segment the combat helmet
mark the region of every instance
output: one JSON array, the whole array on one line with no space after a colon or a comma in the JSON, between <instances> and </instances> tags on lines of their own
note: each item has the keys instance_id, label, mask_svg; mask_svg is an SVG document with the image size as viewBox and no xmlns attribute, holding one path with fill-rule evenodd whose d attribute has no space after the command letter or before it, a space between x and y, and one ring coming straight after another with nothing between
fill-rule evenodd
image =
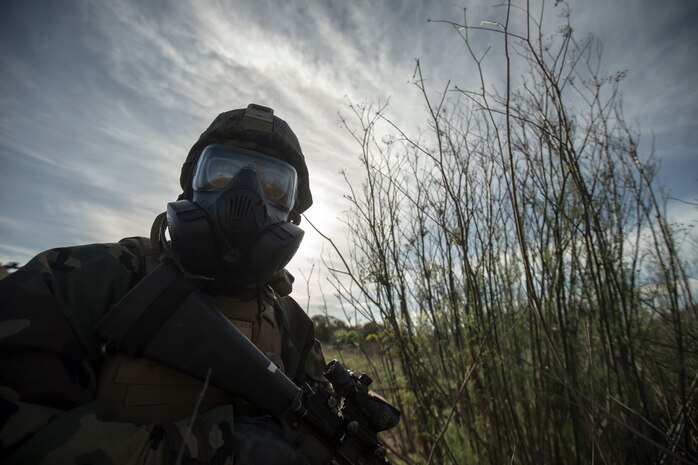
<instances>
[{"instance_id":1,"label":"combat helmet","mask_svg":"<svg viewBox=\"0 0 698 465\"><path fill-rule=\"evenodd\" d=\"M193 199L192 178L194 168L204 148L212 144L223 144L258 151L291 164L296 170L298 177L298 197L291 213L291 220L296 223L300 220L300 215L312 205L312 196L310 191L308 169L298 139L286 122L273 114L273 109L252 103L245 109L238 109L221 113L202 134L190 150L181 171L180 184L183 190L180 199Z\"/></svg>"}]
</instances>

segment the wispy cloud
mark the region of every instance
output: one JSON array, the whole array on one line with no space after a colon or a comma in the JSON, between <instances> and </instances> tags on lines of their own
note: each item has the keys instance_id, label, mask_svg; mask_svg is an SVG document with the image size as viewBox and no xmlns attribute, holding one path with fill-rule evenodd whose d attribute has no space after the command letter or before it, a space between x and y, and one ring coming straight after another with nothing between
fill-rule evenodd
<instances>
[{"instance_id":1,"label":"wispy cloud","mask_svg":"<svg viewBox=\"0 0 698 465\"><path fill-rule=\"evenodd\" d=\"M310 167L315 205L307 214L322 230L343 242L344 226L337 218L348 205L341 197L346 191L339 170L346 169L354 179L359 179L358 147L339 122L338 112L347 113L346 98L374 103L392 98L387 114L412 131L427 125L418 92L410 82L416 57L423 63L430 92L437 96L449 78L462 87L474 86L474 70L466 65L464 49L452 27L428 22L426 18L462 21L462 8L449 1L419 2L359 0L355 2L256 1L121 1L100 2L70 0L40 2L4 2L0 19L0 260L25 260L41 249L73 243L108 241L147 232L153 217L179 194L179 169L190 146L218 113L254 102L270 105L298 134ZM577 31L595 32L605 38L608 61L619 68L630 68L627 108L643 127L654 127L668 160L681 152L684 160L695 156L697 96L693 55L697 36L686 16L696 7L656 6L650 1L611 3L594 0L594 7L576 0L572 6ZM323 241L306 224L307 237L293 265L307 271L311 259L318 262ZM493 8L490 2L478 1L468 6L471 20L501 20L502 8ZM483 50L496 43L480 37L473 40ZM687 186L686 196L697 191Z\"/></svg>"}]
</instances>

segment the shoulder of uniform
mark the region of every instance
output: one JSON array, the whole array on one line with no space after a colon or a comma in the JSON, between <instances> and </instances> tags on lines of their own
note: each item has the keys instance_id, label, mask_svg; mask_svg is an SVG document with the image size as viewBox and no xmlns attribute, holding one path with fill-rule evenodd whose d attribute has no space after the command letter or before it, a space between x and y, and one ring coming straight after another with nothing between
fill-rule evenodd
<instances>
[{"instance_id":1,"label":"shoulder of uniform","mask_svg":"<svg viewBox=\"0 0 698 465\"><path fill-rule=\"evenodd\" d=\"M121 239L118 243L119 244L135 252L148 251L152 250L150 238L135 236Z\"/></svg>"},{"instance_id":2,"label":"shoulder of uniform","mask_svg":"<svg viewBox=\"0 0 698 465\"><path fill-rule=\"evenodd\" d=\"M274 278L269 284L269 286L273 291L275 295L281 297L285 297L289 295L292 291L295 278L289 271L284 268L278 272Z\"/></svg>"},{"instance_id":3,"label":"shoulder of uniform","mask_svg":"<svg viewBox=\"0 0 698 465\"><path fill-rule=\"evenodd\" d=\"M290 296L285 296L281 297L277 297L277 306L281 308L282 312L281 313L282 323L291 333L300 334L306 334L308 330L312 328L313 324L311 319L297 301Z\"/></svg>"},{"instance_id":4,"label":"shoulder of uniform","mask_svg":"<svg viewBox=\"0 0 698 465\"><path fill-rule=\"evenodd\" d=\"M112 275L128 274L130 281L144 273L145 258L149 251L148 242L140 241L135 238L129 238L126 240L114 243L97 243L75 246L59 247L47 250L38 254L18 271L22 271L21 275L27 277L31 275L49 273L57 277L61 276L68 280L69 275L77 279L82 279L87 275L97 273L101 276Z\"/></svg>"},{"instance_id":5,"label":"shoulder of uniform","mask_svg":"<svg viewBox=\"0 0 698 465\"><path fill-rule=\"evenodd\" d=\"M159 252L152 247L151 239L145 237L135 236L121 239L118 244L127 248L134 256L138 262L141 269L148 273L159 263Z\"/></svg>"},{"instance_id":6,"label":"shoulder of uniform","mask_svg":"<svg viewBox=\"0 0 698 465\"><path fill-rule=\"evenodd\" d=\"M121 266L129 271L135 271L137 265L134 261L131 253L118 243L97 243L84 245L53 248L40 253L31 260L24 268L43 268L53 272L66 273L92 267L98 264L103 267L108 263Z\"/></svg>"}]
</instances>

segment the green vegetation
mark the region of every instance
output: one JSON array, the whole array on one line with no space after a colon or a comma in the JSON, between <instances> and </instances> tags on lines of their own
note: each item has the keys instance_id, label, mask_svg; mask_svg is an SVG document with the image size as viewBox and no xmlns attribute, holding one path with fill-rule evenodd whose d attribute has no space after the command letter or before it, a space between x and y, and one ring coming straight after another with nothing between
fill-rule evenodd
<instances>
[{"instance_id":1,"label":"green vegetation","mask_svg":"<svg viewBox=\"0 0 698 465\"><path fill-rule=\"evenodd\" d=\"M353 117L344 121L360 146L365 181L348 196L354 207L348 214L352 248L344 270L335 273L335 287L344 307L374 323L369 345L347 335L353 328L338 328L337 356L350 367L369 372L384 395L403 411L404 421L387 439L396 461L406 463L540 464L625 463L695 463L698 459L698 310L692 302L687 275L689 257L679 252L682 236L667 218L654 181L657 166L651 154L638 152L639 134L625 122L618 90L624 73L602 74L598 44L591 39L577 41L568 23L554 37L543 37L538 19L505 5L506 21L492 25L452 24L471 59L469 69L482 80L474 91L448 86L434 102L418 62L414 81L423 98L430 130L414 138L385 116L385 109L350 104ZM488 35L489 54L501 57L497 82L485 81L483 53L472 43L477 33Z\"/></svg>"}]
</instances>

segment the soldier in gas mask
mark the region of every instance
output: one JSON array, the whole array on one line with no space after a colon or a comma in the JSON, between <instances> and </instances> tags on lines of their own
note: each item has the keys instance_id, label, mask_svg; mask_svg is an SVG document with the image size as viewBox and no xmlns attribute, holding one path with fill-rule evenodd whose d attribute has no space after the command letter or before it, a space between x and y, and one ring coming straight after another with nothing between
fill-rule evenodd
<instances>
[{"instance_id":1,"label":"soldier in gas mask","mask_svg":"<svg viewBox=\"0 0 698 465\"><path fill-rule=\"evenodd\" d=\"M181 172L182 195L154 222L150 238L127 238L116 244L98 244L48 250L0 282L0 439L6 463L289 463L304 463L306 458L282 437L279 426L255 406L201 380L147 358L114 350L94 330L112 307L136 286L163 260L171 264L297 385L310 378L322 382L324 360L309 318L289 296L292 278L284 269L303 239L299 215L312 204L307 169L299 143L288 125L268 108L254 104L219 115L191 149ZM236 357L235 353L221 353L219 357Z\"/></svg>"}]
</instances>

